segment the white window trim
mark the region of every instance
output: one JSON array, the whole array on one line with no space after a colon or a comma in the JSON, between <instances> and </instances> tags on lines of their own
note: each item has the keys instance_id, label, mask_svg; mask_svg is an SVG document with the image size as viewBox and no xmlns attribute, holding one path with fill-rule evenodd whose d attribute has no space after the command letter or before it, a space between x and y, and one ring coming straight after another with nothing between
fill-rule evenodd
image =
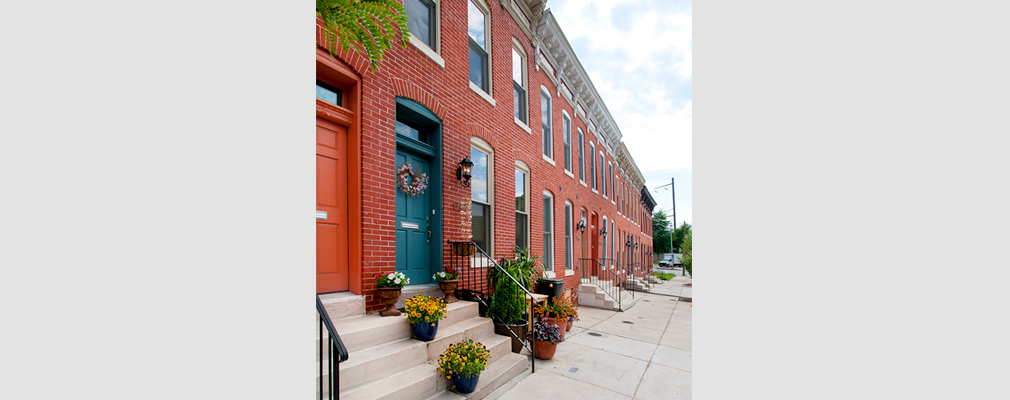
<instances>
[{"instance_id":1,"label":"white window trim","mask_svg":"<svg viewBox=\"0 0 1010 400\"><path fill-rule=\"evenodd\" d=\"M569 243L566 245L567 249L566 259L566 264L570 256L572 261L571 264L572 268L570 269L566 266L565 270L567 276L569 270L574 271L575 266L574 247L575 236L574 231L574 205L570 200L565 200L566 212L566 216L568 223L565 227L566 232L564 233L570 238Z\"/></svg>"},{"instance_id":2,"label":"white window trim","mask_svg":"<svg viewBox=\"0 0 1010 400\"><path fill-rule=\"evenodd\" d=\"M586 176L584 165L585 157L585 151L584 147L585 136L583 132L580 127L576 127L577 133L584 139L579 143L580 151L584 154L580 163L580 169L581 175L579 179L580 183L584 186L586 186L585 181L585 174Z\"/></svg>"},{"instance_id":3,"label":"white window trim","mask_svg":"<svg viewBox=\"0 0 1010 400\"><path fill-rule=\"evenodd\" d=\"M574 155L572 151L573 146L572 139L571 129L572 125L572 119L568 114L566 110L562 109L562 124L561 128L562 132L563 152L565 151L564 146L564 137L565 133L564 128L564 120L567 119L569 128L568 135L569 147L568 145L567 153L562 155L568 157L568 158L574 166ZM564 169L569 175L574 177L571 172L574 169L569 169L569 167L565 165Z\"/></svg>"},{"instance_id":4,"label":"white window trim","mask_svg":"<svg viewBox=\"0 0 1010 400\"><path fill-rule=\"evenodd\" d=\"M528 57L524 48L520 42L513 36L512 41L514 50L519 54L522 59L522 69L521 73L523 82L520 84L526 92L525 99L522 100L526 102L526 115L528 121L531 114L529 104L529 90ZM513 115L515 122L528 133L532 134L528 124L524 123Z\"/></svg>"},{"instance_id":5,"label":"white window trim","mask_svg":"<svg viewBox=\"0 0 1010 400\"><path fill-rule=\"evenodd\" d=\"M551 155L549 156L543 154L545 149L542 142L541 145L542 149L541 153L546 161L547 159L552 165L556 166L556 164L553 160L554 151L553 150L553 105L554 101L553 97L548 89L543 85L541 85L541 90L542 94L546 94L550 102L549 118L550 124L550 132L546 133L551 137ZM543 137L544 133L542 128L541 142L543 141ZM543 125L541 120L541 127ZM543 111L541 108L541 114Z\"/></svg>"},{"instance_id":6,"label":"white window trim","mask_svg":"<svg viewBox=\"0 0 1010 400\"><path fill-rule=\"evenodd\" d=\"M589 155L591 167L589 171L593 174L591 182L595 183L596 176L595 172L596 168L595 165L596 161L595 156L595 146L594 141L590 140L590 146ZM597 193L597 185L593 184L592 189L593 193Z\"/></svg>"},{"instance_id":7,"label":"white window trim","mask_svg":"<svg viewBox=\"0 0 1010 400\"><path fill-rule=\"evenodd\" d=\"M532 134L531 129L528 125L524 123L513 115L514 120L515 124L525 131L529 134L531 135Z\"/></svg>"},{"instance_id":8,"label":"white window trim","mask_svg":"<svg viewBox=\"0 0 1010 400\"><path fill-rule=\"evenodd\" d=\"M495 180L494 175L495 156L493 147L483 139L478 137L471 137L471 146L488 154L488 198L490 231L488 241L488 248L486 250L491 259L495 258L494 252L495 226L495 201L494 184Z\"/></svg>"},{"instance_id":9,"label":"white window trim","mask_svg":"<svg viewBox=\"0 0 1010 400\"><path fill-rule=\"evenodd\" d=\"M553 166L556 166L556 162L552 159L542 154L543 159L547 162Z\"/></svg>"},{"instance_id":10,"label":"white window trim","mask_svg":"<svg viewBox=\"0 0 1010 400\"><path fill-rule=\"evenodd\" d=\"M572 178L574 180L576 180L577 179L571 171L567 170L563 170L565 174Z\"/></svg>"},{"instance_id":11,"label":"white window trim","mask_svg":"<svg viewBox=\"0 0 1010 400\"><path fill-rule=\"evenodd\" d=\"M515 168L522 171L527 175L524 183L525 187L524 189L526 194L526 226L527 246L532 249L531 237L530 233L531 231L531 214L532 214L530 198L531 180L531 169L527 164L519 160L515 160Z\"/></svg>"},{"instance_id":12,"label":"white window trim","mask_svg":"<svg viewBox=\"0 0 1010 400\"><path fill-rule=\"evenodd\" d=\"M440 6L441 0L432 0L434 4L435 22L433 29L434 31L434 49L430 47L420 39L411 33L409 42L434 61L434 62L444 69L446 63L439 53L441 38Z\"/></svg>"},{"instance_id":13,"label":"white window trim","mask_svg":"<svg viewBox=\"0 0 1010 400\"><path fill-rule=\"evenodd\" d=\"M479 94L493 106L495 106L495 101L493 98L493 72L492 48L493 39L491 35L491 14L490 9L486 3L482 0L467 0L472 2L484 13L485 19L485 29L484 34L487 47L485 50L487 54L488 64L487 62L488 72L487 76L488 82L488 92L485 93L482 88L477 86L467 78L470 84L470 88ZM469 57L469 50L467 50L467 57ZM468 31L466 36L470 37Z\"/></svg>"},{"instance_id":14,"label":"white window trim","mask_svg":"<svg viewBox=\"0 0 1010 400\"><path fill-rule=\"evenodd\" d=\"M606 181L605 183L607 172L601 169L605 166L601 163L600 167L601 171L600 170L601 183L600 187L602 195L605 199L608 199L608 193L606 189ZM598 160L605 160L604 152L602 150L598 153L600 157Z\"/></svg>"},{"instance_id":15,"label":"white window trim","mask_svg":"<svg viewBox=\"0 0 1010 400\"><path fill-rule=\"evenodd\" d=\"M496 107L496 101L487 93L486 93L479 87L471 81L470 82L468 77L469 88L483 99L489 103L492 107Z\"/></svg>"},{"instance_id":16,"label":"white window trim","mask_svg":"<svg viewBox=\"0 0 1010 400\"><path fill-rule=\"evenodd\" d=\"M555 241L556 241L556 228L554 219L555 215L554 210L554 196L550 191L544 190L542 195L551 198L551 217L550 224L551 228L550 249L544 249L544 255L549 250L551 255L550 260L552 264L549 267L545 265L543 270L550 271L552 275L556 266ZM542 209L542 220L546 216Z\"/></svg>"}]
</instances>

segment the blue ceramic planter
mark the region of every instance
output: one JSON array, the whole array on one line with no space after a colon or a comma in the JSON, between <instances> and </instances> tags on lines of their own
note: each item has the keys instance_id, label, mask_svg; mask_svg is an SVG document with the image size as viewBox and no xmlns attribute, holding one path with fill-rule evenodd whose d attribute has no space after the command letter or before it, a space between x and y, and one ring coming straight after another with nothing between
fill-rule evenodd
<instances>
[{"instance_id":1,"label":"blue ceramic planter","mask_svg":"<svg viewBox=\"0 0 1010 400\"><path fill-rule=\"evenodd\" d=\"M418 340L425 341L429 341L433 340L436 335L438 326L438 321L435 321L433 327L432 323L424 322L419 323L415 324L411 324L415 336Z\"/></svg>"},{"instance_id":2,"label":"blue ceramic planter","mask_svg":"<svg viewBox=\"0 0 1010 400\"><path fill-rule=\"evenodd\" d=\"M479 374L476 374L470 377L462 377L457 375L453 375L452 378L453 384L455 385L457 392L465 394L470 393L474 391L477 385L479 378Z\"/></svg>"}]
</instances>

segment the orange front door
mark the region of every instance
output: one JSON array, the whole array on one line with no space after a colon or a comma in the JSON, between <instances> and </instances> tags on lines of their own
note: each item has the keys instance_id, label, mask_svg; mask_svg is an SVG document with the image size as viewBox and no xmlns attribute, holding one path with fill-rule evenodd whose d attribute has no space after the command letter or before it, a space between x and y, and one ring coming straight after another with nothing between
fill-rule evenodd
<instances>
[{"instance_id":1,"label":"orange front door","mask_svg":"<svg viewBox=\"0 0 1010 400\"><path fill-rule=\"evenodd\" d=\"M347 209L348 205L347 184L347 124L332 122L317 117L317 169L316 174L317 202L316 211L317 233L316 253L317 267L317 293L322 293L348 290L348 242Z\"/></svg>"}]
</instances>

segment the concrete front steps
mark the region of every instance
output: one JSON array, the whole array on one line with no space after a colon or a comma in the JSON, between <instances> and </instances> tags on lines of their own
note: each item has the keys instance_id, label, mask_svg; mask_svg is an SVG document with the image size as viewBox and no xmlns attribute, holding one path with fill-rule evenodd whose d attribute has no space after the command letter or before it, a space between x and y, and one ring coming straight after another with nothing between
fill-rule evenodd
<instances>
[{"instance_id":1,"label":"concrete front steps","mask_svg":"<svg viewBox=\"0 0 1010 400\"><path fill-rule=\"evenodd\" d=\"M594 280L583 279L579 286L579 305L610 310L621 311L630 309L641 298L644 293L637 293L633 294L627 290L621 290L621 302L619 307L617 301L611 297L596 283L587 283L587 281L592 282L598 282ZM609 281L597 281L606 287L609 286Z\"/></svg>"},{"instance_id":2,"label":"concrete front steps","mask_svg":"<svg viewBox=\"0 0 1010 400\"><path fill-rule=\"evenodd\" d=\"M428 343L411 338L411 329L405 315L397 317L383 317L373 314L355 315L334 320L334 325L350 354L348 360L340 364L340 397L347 399L423 399L427 398L448 399L479 399L529 368L529 357L512 353L509 337L494 334L492 320L478 316L478 305L474 302L460 301L448 305L446 318L440 321L436 337ZM437 359L449 345L465 338L470 338L485 345L490 353L488 367L482 372L476 391L465 396L451 391L452 382L437 375ZM323 380L328 376L324 370Z\"/></svg>"}]
</instances>

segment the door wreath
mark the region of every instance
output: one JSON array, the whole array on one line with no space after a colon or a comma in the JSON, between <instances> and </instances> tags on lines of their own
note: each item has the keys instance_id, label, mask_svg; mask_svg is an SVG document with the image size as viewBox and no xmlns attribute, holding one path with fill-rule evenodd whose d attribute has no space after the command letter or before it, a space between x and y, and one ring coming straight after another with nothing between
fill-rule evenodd
<instances>
[{"instance_id":1,"label":"door wreath","mask_svg":"<svg viewBox=\"0 0 1010 400\"><path fill-rule=\"evenodd\" d=\"M423 173L415 175L412 165L408 163L404 163L397 169L397 184L404 193L410 196L416 196L424 193L427 186L428 180L427 175Z\"/></svg>"}]
</instances>

